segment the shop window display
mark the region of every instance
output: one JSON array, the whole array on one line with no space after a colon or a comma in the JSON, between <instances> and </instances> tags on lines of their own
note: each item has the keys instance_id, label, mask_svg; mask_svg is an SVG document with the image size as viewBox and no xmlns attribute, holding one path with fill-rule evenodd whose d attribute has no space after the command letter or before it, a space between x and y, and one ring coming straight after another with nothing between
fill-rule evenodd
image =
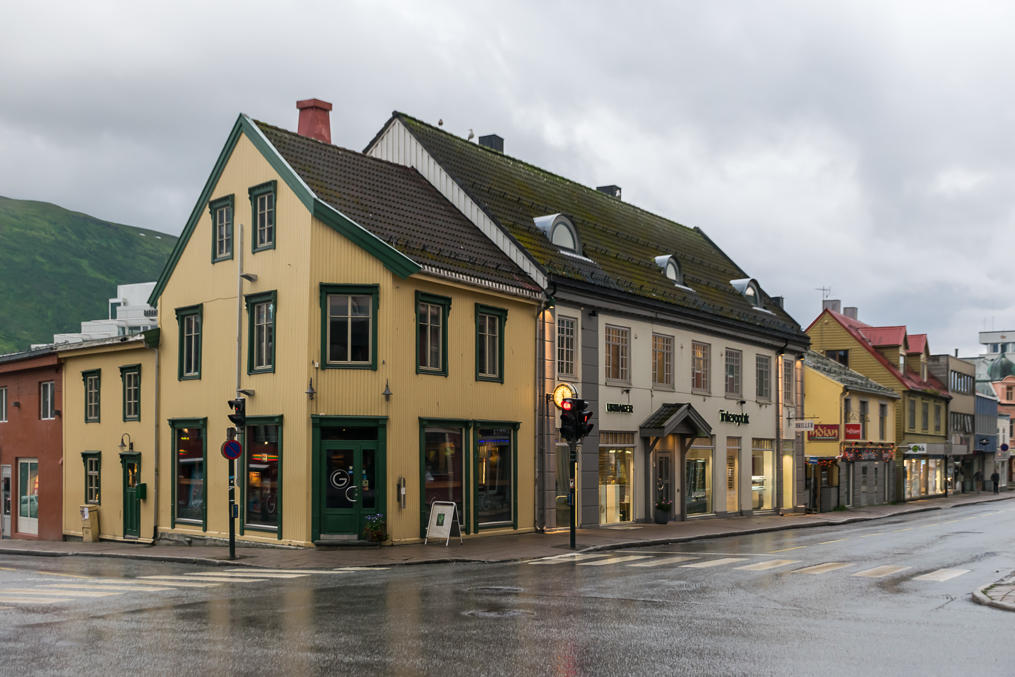
<instances>
[{"instance_id":1,"label":"shop window display","mask_svg":"<svg viewBox=\"0 0 1015 677\"><path fill-rule=\"evenodd\" d=\"M601 524L632 521L632 478L634 433L618 433L602 432L599 450L599 515Z\"/></svg>"},{"instance_id":2,"label":"shop window display","mask_svg":"<svg viewBox=\"0 0 1015 677\"><path fill-rule=\"evenodd\" d=\"M246 445L248 450L247 459L245 496L246 502L246 525L256 527L265 527L277 529L279 525L280 491L280 427L276 425L253 425L247 427Z\"/></svg>"},{"instance_id":3,"label":"shop window display","mask_svg":"<svg viewBox=\"0 0 1015 677\"><path fill-rule=\"evenodd\" d=\"M490 428L479 428L476 453L476 504L478 526L492 526L513 523L513 476L512 431L505 427L492 427Z\"/></svg>"}]
</instances>

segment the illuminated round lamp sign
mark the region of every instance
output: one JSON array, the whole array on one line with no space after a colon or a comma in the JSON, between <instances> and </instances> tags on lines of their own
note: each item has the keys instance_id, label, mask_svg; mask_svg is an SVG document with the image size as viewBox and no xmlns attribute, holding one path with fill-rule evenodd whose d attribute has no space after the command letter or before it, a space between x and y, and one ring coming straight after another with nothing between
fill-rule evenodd
<instances>
[{"instance_id":1,"label":"illuminated round lamp sign","mask_svg":"<svg viewBox=\"0 0 1015 677\"><path fill-rule=\"evenodd\" d=\"M552 395L553 403L559 410L562 406L563 400L567 398L577 398L578 395L577 390L573 385L566 383L561 383L554 388Z\"/></svg>"}]
</instances>

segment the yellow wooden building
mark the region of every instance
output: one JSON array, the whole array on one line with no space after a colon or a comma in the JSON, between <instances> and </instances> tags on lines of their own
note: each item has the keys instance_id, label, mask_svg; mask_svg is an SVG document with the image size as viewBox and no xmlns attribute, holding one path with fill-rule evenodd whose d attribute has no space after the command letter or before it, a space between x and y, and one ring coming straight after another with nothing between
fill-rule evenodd
<instances>
[{"instance_id":1,"label":"yellow wooden building","mask_svg":"<svg viewBox=\"0 0 1015 677\"><path fill-rule=\"evenodd\" d=\"M157 442L158 421L157 378L157 331L142 335L95 340L61 346L63 408L61 412L63 441L63 532L65 537L86 537L82 514L87 506L93 534L104 539L151 542L155 536L157 494L148 489L155 486L156 473L160 460Z\"/></svg>"},{"instance_id":2,"label":"yellow wooden building","mask_svg":"<svg viewBox=\"0 0 1015 677\"><path fill-rule=\"evenodd\" d=\"M803 364L806 420L812 425L804 435L806 470L807 502L809 508L816 511L826 511L841 506L862 506L890 503L893 492L891 478L895 453L895 404L899 397L896 393L838 362L813 351L807 351Z\"/></svg>"},{"instance_id":3,"label":"yellow wooden building","mask_svg":"<svg viewBox=\"0 0 1015 677\"><path fill-rule=\"evenodd\" d=\"M895 500L945 493L946 462L949 451L947 420L948 389L928 373L929 351L926 335L908 335L905 326L874 327L858 321L855 309L846 309L849 314L839 312L836 307L826 307L807 329L812 349L889 388L900 397L895 402L894 423L896 447Z\"/></svg>"},{"instance_id":4,"label":"yellow wooden building","mask_svg":"<svg viewBox=\"0 0 1015 677\"><path fill-rule=\"evenodd\" d=\"M367 522L383 515L390 540L401 543L422 538L431 501L454 501L466 535L532 530L534 495L535 328L541 295L529 278L415 171L330 145L329 103L301 101L299 135L239 116L149 301L158 308L161 333L159 444L165 451L159 483L158 531L184 537L227 537L229 465L220 452L230 426L228 401L240 396L245 403L244 454L237 462L238 538L242 541L304 545L365 538Z\"/></svg>"}]
</instances>

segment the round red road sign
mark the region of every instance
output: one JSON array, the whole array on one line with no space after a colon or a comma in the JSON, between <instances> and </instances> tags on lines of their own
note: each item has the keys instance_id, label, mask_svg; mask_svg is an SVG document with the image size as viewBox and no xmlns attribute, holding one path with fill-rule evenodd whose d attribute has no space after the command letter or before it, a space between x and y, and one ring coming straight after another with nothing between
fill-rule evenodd
<instances>
[{"instance_id":1,"label":"round red road sign","mask_svg":"<svg viewBox=\"0 0 1015 677\"><path fill-rule=\"evenodd\" d=\"M236 460L242 456L242 446L238 440L227 440L222 444L221 451L223 457L230 460Z\"/></svg>"}]
</instances>

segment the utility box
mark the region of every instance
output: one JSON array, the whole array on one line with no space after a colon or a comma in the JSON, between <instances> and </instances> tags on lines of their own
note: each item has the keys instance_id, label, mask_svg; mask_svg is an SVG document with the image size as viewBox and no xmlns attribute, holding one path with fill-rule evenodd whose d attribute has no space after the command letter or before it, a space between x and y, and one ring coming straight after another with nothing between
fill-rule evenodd
<instances>
[{"instance_id":1,"label":"utility box","mask_svg":"<svg viewBox=\"0 0 1015 677\"><path fill-rule=\"evenodd\" d=\"M89 504L80 506L80 511L82 522L82 540L85 542L99 542L99 506Z\"/></svg>"}]
</instances>

